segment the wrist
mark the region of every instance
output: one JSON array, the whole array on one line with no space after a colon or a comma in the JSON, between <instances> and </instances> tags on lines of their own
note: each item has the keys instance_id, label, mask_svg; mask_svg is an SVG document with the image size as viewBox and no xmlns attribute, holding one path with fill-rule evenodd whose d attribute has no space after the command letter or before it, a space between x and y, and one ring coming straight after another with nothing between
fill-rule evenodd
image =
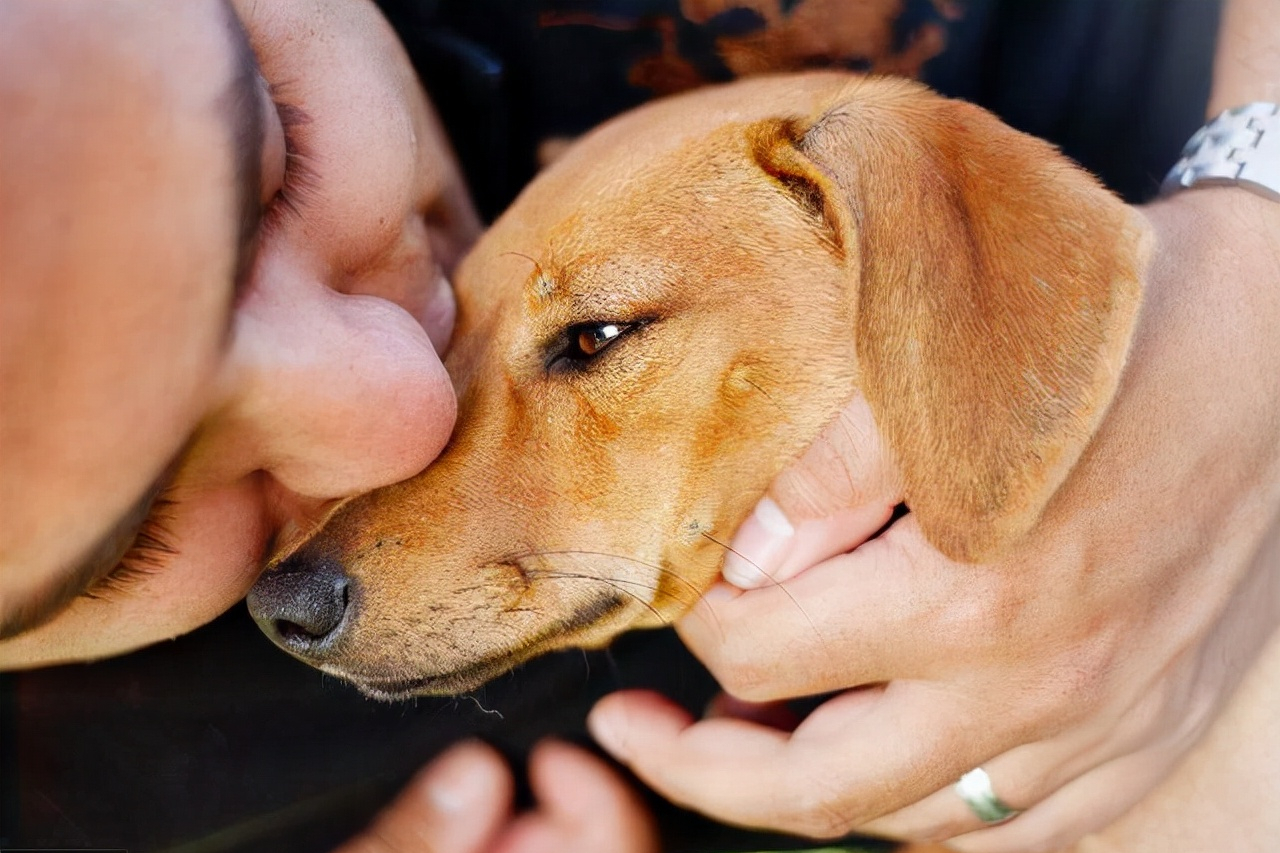
<instances>
[{"instance_id":1,"label":"wrist","mask_svg":"<svg viewBox=\"0 0 1280 853\"><path fill-rule=\"evenodd\" d=\"M1144 211L1156 230L1160 245L1156 253L1182 255L1186 249L1210 251L1215 249L1234 253L1247 250L1258 253L1256 257L1240 257L1244 269L1257 263L1257 273L1262 274L1270 269L1269 281L1240 281L1245 286L1280 288L1280 260L1276 257L1280 244L1280 203L1239 187L1227 186L1209 186L1177 191L1164 196L1144 207Z\"/></svg>"},{"instance_id":2,"label":"wrist","mask_svg":"<svg viewBox=\"0 0 1280 853\"><path fill-rule=\"evenodd\" d=\"M1207 117L1215 116L1224 110L1254 101L1280 101L1280 32L1274 24L1280 18L1280 0L1228 0L1225 5L1219 32L1211 95L1207 109Z\"/></svg>"}]
</instances>

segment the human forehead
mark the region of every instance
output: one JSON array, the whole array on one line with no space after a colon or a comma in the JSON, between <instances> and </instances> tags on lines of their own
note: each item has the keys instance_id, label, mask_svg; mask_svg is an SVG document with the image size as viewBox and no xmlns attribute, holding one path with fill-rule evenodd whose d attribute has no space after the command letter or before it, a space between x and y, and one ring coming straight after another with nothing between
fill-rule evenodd
<instances>
[{"instance_id":1,"label":"human forehead","mask_svg":"<svg viewBox=\"0 0 1280 853\"><path fill-rule=\"evenodd\" d=\"M0 480L0 609L50 588L131 508L184 442L202 410L217 360L232 271L238 209L225 93L235 68L235 47L226 6L216 0L168 4L41 1L0 6L0 105L6 118L0 133L0 208L6 212L0 231L0 381L6 404L0 412L0 447L5 447Z\"/></svg>"}]
</instances>

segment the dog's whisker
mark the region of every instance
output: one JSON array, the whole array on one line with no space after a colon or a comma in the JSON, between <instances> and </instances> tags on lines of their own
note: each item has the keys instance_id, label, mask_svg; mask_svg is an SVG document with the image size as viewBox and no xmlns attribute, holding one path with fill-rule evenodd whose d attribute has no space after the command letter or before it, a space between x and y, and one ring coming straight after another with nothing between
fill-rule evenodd
<instances>
[{"instance_id":1,"label":"dog's whisker","mask_svg":"<svg viewBox=\"0 0 1280 853\"><path fill-rule=\"evenodd\" d=\"M694 607L702 595L703 591L676 572L663 566L650 563L621 555L614 555L601 552L544 552L548 553L583 553L615 558L637 562L658 572L660 576L664 576L680 582L692 596L691 600L672 595L683 606L686 611L695 612ZM722 626L712 612L712 621L717 632L723 637L724 633ZM655 586L650 587L655 593L659 587ZM721 544L717 540L711 539L717 544ZM704 618L700 613L698 618Z\"/></svg>"},{"instance_id":2,"label":"dog's whisker","mask_svg":"<svg viewBox=\"0 0 1280 853\"><path fill-rule=\"evenodd\" d=\"M745 377L740 377L744 382L753 388L780 411L785 411L781 405L775 401L771 395L760 385L752 379Z\"/></svg>"},{"instance_id":3,"label":"dog's whisker","mask_svg":"<svg viewBox=\"0 0 1280 853\"><path fill-rule=\"evenodd\" d=\"M678 599L684 605L691 606L701 597L702 591L676 571L659 564L621 554L580 549L564 549L530 552L520 555L517 559L535 558L545 556L577 556L598 557L634 563L657 572L661 577L668 578L679 583L693 596L692 600ZM657 585L652 589L657 592Z\"/></svg>"},{"instance_id":4,"label":"dog's whisker","mask_svg":"<svg viewBox=\"0 0 1280 853\"><path fill-rule=\"evenodd\" d=\"M786 411L760 384L749 378L745 377L741 377L743 381L758 392L781 412L785 415ZM837 450L827 437L823 434L819 434L815 439L815 442L821 442L827 445L830 450L839 455ZM849 476L847 469L846 470L846 476ZM849 487L853 488L852 481Z\"/></svg>"},{"instance_id":5,"label":"dog's whisker","mask_svg":"<svg viewBox=\"0 0 1280 853\"><path fill-rule=\"evenodd\" d=\"M501 720L505 718L501 711L496 708L486 708L480 699L473 694L464 694L464 698L469 699L475 706L479 710L486 715L494 716Z\"/></svg>"},{"instance_id":6,"label":"dog's whisker","mask_svg":"<svg viewBox=\"0 0 1280 853\"><path fill-rule=\"evenodd\" d=\"M628 582L621 579L613 579L605 577L580 573L560 571L539 571L535 572L537 577L554 580L559 579L593 581L606 584L617 592L630 597L650 611L660 622L667 624L667 619L647 600L624 587ZM633 586L640 586L656 592L656 587L648 587L639 582L630 582Z\"/></svg>"},{"instance_id":7,"label":"dog's whisker","mask_svg":"<svg viewBox=\"0 0 1280 853\"><path fill-rule=\"evenodd\" d=\"M760 574L765 577L768 584L781 591L791 602L803 616L817 639L825 645L825 639L815 623L801 604L787 588L785 584L776 580L763 571L759 565L736 549L714 537L704 531L701 535L728 551L736 555L757 569Z\"/></svg>"},{"instance_id":8,"label":"dog's whisker","mask_svg":"<svg viewBox=\"0 0 1280 853\"><path fill-rule=\"evenodd\" d=\"M501 256L514 256L519 257L528 261L532 264L537 275L540 278L544 277L544 272L539 262L531 256L517 251L512 250L501 253Z\"/></svg>"}]
</instances>

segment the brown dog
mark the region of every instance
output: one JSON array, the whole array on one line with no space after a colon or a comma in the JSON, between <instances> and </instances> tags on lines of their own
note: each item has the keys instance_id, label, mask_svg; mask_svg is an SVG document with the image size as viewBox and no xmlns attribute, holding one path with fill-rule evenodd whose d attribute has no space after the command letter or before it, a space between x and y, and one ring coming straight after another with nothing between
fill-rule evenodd
<instances>
[{"instance_id":1,"label":"brown dog","mask_svg":"<svg viewBox=\"0 0 1280 853\"><path fill-rule=\"evenodd\" d=\"M458 273L459 323L447 364L460 399L457 430L443 457L415 479L344 503L313 536L280 556L249 597L254 616L285 650L380 697L465 691L542 651L603 645L623 630L666 623L691 605L717 576L726 542L777 473L812 441L857 390L865 396L901 471L907 504L932 542L951 557L981 561L1028 532L1077 459L1112 397L1134 324L1149 237L1139 217L1044 142L1017 133L973 105L942 99L914 83L822 73L744 81L651 104L597 129L536 180L486 235Z\"/></svg>"}]
</instances>

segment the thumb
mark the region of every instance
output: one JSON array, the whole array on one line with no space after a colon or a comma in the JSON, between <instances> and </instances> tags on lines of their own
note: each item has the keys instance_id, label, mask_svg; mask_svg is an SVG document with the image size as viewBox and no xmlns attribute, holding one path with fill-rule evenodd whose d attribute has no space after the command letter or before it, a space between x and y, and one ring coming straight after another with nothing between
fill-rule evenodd
<instances>
[{"instance_id":1,"label":"thumb","mask_svg":"<svg viewBox=\"0 0 1280 853\"><path fill-rule=\"evenodd\" d=\"M494 749L480 742L466 742L452 748L412 779L394 802L385 809L363 833L345 844L334 853L480 853L491 845L493 839L510 818L513 795L513 779L502 758Z\"/></svg>"},{"instance_id":2,"label":"thumb","mask_svg":"<svg viewBox=\"0 0 1280 853\"><path fill-rule=\"evenodd\" d=\"M853 548L869 538L889 520L895 507L901 502L901 487L897 471L865 399L859 394L842 410L799 459L781 473L733 538L722 571L725 580L741 589L751 589L786 580L811 565Z\"/></svg>"}]
</instances>

